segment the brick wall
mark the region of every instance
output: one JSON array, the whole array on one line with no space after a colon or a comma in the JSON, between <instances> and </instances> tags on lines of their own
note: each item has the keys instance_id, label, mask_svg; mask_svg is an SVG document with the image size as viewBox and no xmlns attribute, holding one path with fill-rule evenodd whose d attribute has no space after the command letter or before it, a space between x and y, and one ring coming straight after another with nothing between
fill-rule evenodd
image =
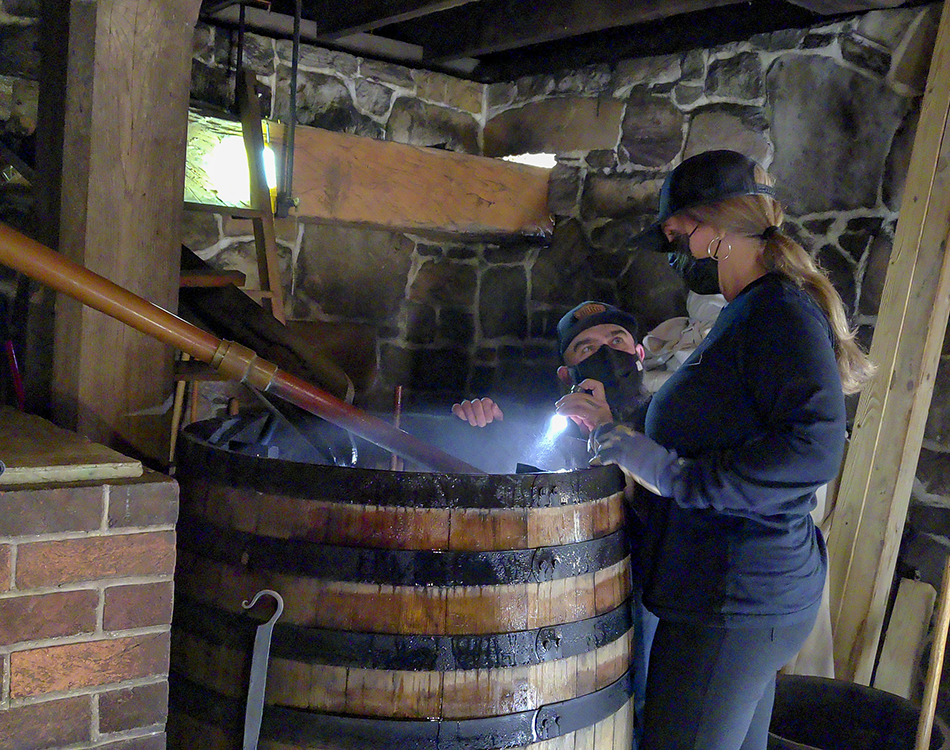
<instances>
[{"instance_id":1,"label":"brick wall","mask_svg":"<svg viewBox=\"0 0 950 750\"><path fill-rule=\"evenodd\" d=\"M53 748L127 750L164 750L168 695L167 681L178 497L178 483L163 475L147 471L142 478L105 484L77 483L0 490L0 750L35 750Z\"/></svg>"}]
</instances>

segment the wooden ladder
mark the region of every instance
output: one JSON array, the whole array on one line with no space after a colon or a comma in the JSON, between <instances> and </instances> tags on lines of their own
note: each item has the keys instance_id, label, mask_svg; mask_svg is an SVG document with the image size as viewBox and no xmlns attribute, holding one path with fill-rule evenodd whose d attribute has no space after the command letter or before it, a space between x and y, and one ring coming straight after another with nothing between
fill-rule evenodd
<instances>
[{"instance_id":1,"label":"wooden ladder","mask_svg":"<svg viewBox=\"0 0 950 750\"><path fill-rule=\"evenodd\" d=\"M182 271L180 286L205 287L234 283L271 313L280 323L287 324L278 262L274 211L265 172L263 127L256 87L256 77L252 71L246 69L237 73L239 81L237 97L249 170L250 208L185 202L185 210L198 210L229 215L235 218L246 218L252 222L256 248L259 282L257 287L247 287L244 275L238 272L223 272L215 273ZM176 363L175 372L176 385L173 406L169 456L169 464L173 465L178 433L181 428L186 383L191 382L191 403L195 407L198 382L221 379L207 364L190 361L184 356ZM195 413L192 407L192 422Z\"/></svg>"},{"instance_id":2,"label":"wooden ladder","mask_svg":"<svg viewBox=\"0 0 950 750\"><path fill-rule=\"evenodd\" d=\"M257 249L259 280L259 290L244 290L252 296L259 295L258 299L277 319L286 324L277 253L274 214L270 192L266 179L264 160L264 142L260 107L256 91L256 76L251 70L238 71L243 84L238 87L238 105L241 117L243 138L248 156L250 187L251 216Z\"/></svg>"}]
</instances>

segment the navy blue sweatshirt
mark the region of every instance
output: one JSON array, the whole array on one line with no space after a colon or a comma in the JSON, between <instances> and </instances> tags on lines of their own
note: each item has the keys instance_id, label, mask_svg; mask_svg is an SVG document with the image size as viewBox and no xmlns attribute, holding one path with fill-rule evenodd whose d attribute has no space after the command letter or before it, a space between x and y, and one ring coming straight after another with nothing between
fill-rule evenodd
<instances>
[{"instance_id":1,"label":"navy blue sweatshirt","mask_svg":"<svg viewBox=\"0 0 950 750\"><path fill-rule=\"evenodd\" d=\"M676 452L682 460L669 498L649 497L643 543L645 605L662 618L729 626L790 624L812 615L820 602L827 564L824 543L811 518L816 489L838 475L846 438L844 399L828 319L811 297L777 275L769 274L752 283L724 308L706 339L653 397L646 415L645 434L661 445Z\"/></svg>"}]
</instances>

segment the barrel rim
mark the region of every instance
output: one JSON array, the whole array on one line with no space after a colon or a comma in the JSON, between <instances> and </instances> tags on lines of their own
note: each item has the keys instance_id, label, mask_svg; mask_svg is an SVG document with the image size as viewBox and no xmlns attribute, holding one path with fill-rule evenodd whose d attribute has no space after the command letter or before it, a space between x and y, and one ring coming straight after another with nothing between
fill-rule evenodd
<instances>
[{"instance_id":1,"label":"barrel rim","mask_svg":"<svg viewBox=\"0 0 950 750\"><path fill-rule=\"evenodd\" d=\"M314 464L243 454L211 443L207 440L224 419L220 418L192 423L183 430L179 441L177 478L180 483L194 481L216 483L259 492L313 499L326 499L349 504L435 508L519 508L548 507L580 503L622 492L624 485L622 472L615 466L598 466L568 471L521 474L453 474L417 471L400 471Z\"/></svg>"}]
</instances>

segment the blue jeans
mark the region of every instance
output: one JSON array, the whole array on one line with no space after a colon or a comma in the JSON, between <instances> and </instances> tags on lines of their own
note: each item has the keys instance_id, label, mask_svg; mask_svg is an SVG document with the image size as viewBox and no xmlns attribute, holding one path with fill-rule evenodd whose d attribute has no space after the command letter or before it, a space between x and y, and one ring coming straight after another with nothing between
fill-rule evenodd
<instances>
[{"instance_id":1,"label":"blue jeans","mask_svg":"<svg viewBox=\"0 0 950 750\"><path fill-rule=\"evenodd\" d=\"M780 627L727 628L660 620L652 643L647 680L643 739L639 750L766 750L777 671L798 652L813 627L814 616L802 622Z\"/></svg>"}]
</instances>

